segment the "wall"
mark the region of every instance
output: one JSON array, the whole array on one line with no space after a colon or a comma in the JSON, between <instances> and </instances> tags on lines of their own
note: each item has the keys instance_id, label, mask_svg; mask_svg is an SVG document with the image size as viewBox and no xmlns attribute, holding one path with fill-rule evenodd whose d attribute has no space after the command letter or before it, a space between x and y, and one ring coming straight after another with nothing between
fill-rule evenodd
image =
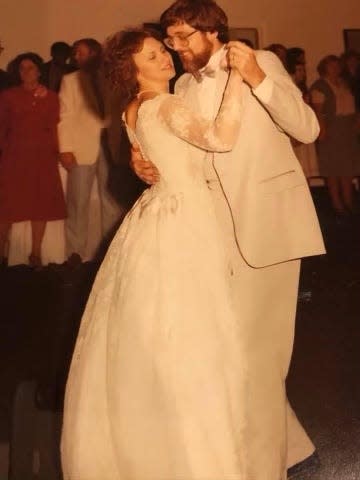
<instances>
[{"instance_id":1,"label":"wall","mask_svg":"<svg viewBox=\"0 0 360 480\"><path fill-rule=\"evenodd\" d=\"M20 0L0 0L0 37L5 48L0 61L0 66L4 67L13 56L25 50L35 50L47 59L49 46L55 40L63 40L71 42L80 37L91 36L102 40L110 33L125 26L135 25L145 21L156 21L164 8L169 4L168 0ZM261 46L274 42L282 43L288 46L303 46L307 52L309 74L311 79L315 76L315 65L321 57L329 53L340 54L343 48L342 28L360 28L360 0L252 0L248 2L241 0L219 0L219 4L228 12L230 26L255 27L259 29Z\"/></svg>"}]
</instances>

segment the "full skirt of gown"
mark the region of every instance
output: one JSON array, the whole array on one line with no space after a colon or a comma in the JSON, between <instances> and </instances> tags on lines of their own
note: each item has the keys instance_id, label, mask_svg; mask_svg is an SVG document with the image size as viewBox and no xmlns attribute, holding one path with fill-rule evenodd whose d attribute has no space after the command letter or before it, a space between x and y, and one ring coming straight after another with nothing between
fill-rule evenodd
<instances>
[{"instance_id":1,"label":"full skirt of gown","mask_svg":"<svg viewBox=\"0 0 360 480\"><path fill-rule=\"evenodd\" d=\"M65 480L243 480L247 477L243 435L246 419L246 366L243 348L243 333L232 308L228 283L231 272L223 252L210 195L205 183L200 182L187 192L169 192L159 184L145 191L123 222L112 243L96 278L81 324L72 362L66 391L62 440L62 463Z\"/></svg>"}]
</instances>

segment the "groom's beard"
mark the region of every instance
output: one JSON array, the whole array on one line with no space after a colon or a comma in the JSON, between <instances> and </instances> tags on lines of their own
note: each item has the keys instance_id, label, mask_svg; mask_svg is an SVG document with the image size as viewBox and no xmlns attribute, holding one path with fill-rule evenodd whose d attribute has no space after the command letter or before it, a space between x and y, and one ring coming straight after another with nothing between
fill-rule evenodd
<instances>
[{"instance_id":1,"label":"groom's beard","mask_svg":"<svg viewBox=\"0 0 360 480\"><path fill-rule=\"evenodd\" d=\"M183 52L178 52L184 70L190 73L194 73L200 70L205 67L208 63L212 55L212 44L208 40L204 38L204 47L202 52L195 54L189 49Z\"/></svg>"}]
</instances>

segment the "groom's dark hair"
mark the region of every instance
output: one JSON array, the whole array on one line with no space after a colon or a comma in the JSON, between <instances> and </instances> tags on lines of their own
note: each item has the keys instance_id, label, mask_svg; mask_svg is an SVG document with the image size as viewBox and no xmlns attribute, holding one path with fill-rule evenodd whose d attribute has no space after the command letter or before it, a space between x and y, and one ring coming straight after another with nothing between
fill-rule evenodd
<instances>
[{"instance_id":1,"label":"groom's dark hair","mask_svg":"<svg viewBox=\"0 0 360 480\"><path fill-rule=\"evenodd\" d=\"M186 23L198 30L204 32L213 32L217 31L219 40L225 44L228 40L228 21L227 16L223 10L212 0L177 0L166 10L162 13L160 20L161 26L165 34L168 27L181 23Z\"/></svg>"}]
</instances>

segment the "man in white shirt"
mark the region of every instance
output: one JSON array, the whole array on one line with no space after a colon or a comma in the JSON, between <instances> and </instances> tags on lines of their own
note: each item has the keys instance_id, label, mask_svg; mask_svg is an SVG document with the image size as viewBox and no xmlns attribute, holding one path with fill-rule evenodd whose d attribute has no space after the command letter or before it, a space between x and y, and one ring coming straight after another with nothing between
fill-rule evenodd
<instances>
[{"instance_id":1,"label":"man in white shirt","mask_svg":"<svg viewBox=\"0 0 360 480\"><path fill-rule=\"evenodd\" d=\"M300 262L299 258L324 253L323 241L308 186L291 146L290 136L304 143L314 142L320 129L313 111L303 102L301 94L276 56L269 52L256 51L237 41L234 54L245 83L243 89L243 116L238 141L232 152L216 154L189 145L193 156L207 157L204 177L212 194L229 261L229 276L239 320L246 327L249 364L247 419L247 432L248 444L243 446L250 478L258 480L286 479L286 470L291 473L298 470L297 465L314 453L314 446L299 423L286 398L285 383L292 351ZM162 28L168 33L164 44L178 52L186 73L178 81L174 90L192 107L208 118L216 117L228 76L223 67L226 55L227 19L225 12L212 0L178 0L161 15ZM146 183L155 183L159 174L150 162L145 162L134 152L132 161L134 170Z\"/></svg>"},{"instance_id":2,"label":"man in white shirt","mask_svg":"<svg viewBox=\"0 0 360 480\"><path fill-rule=\"evenodd\" d=\"M99 70L99 65L101 53L101 46L95 39L81 39L74 44L74 54L79 70L63 77L59 94L60 102L60 121L58 125L60 156L61 163L68 172L67 187L67 199L68 217L66 223L66 239L67 255L71 264L76 264L85 259L87 251L90 196L95 177L97 178L99 198L101 207L101 235L102 239L106 238L119 220L122 212L108 190L108 166L101 138L106 125L105 112L104 86Z\"/></svg>"}]
</instances>

